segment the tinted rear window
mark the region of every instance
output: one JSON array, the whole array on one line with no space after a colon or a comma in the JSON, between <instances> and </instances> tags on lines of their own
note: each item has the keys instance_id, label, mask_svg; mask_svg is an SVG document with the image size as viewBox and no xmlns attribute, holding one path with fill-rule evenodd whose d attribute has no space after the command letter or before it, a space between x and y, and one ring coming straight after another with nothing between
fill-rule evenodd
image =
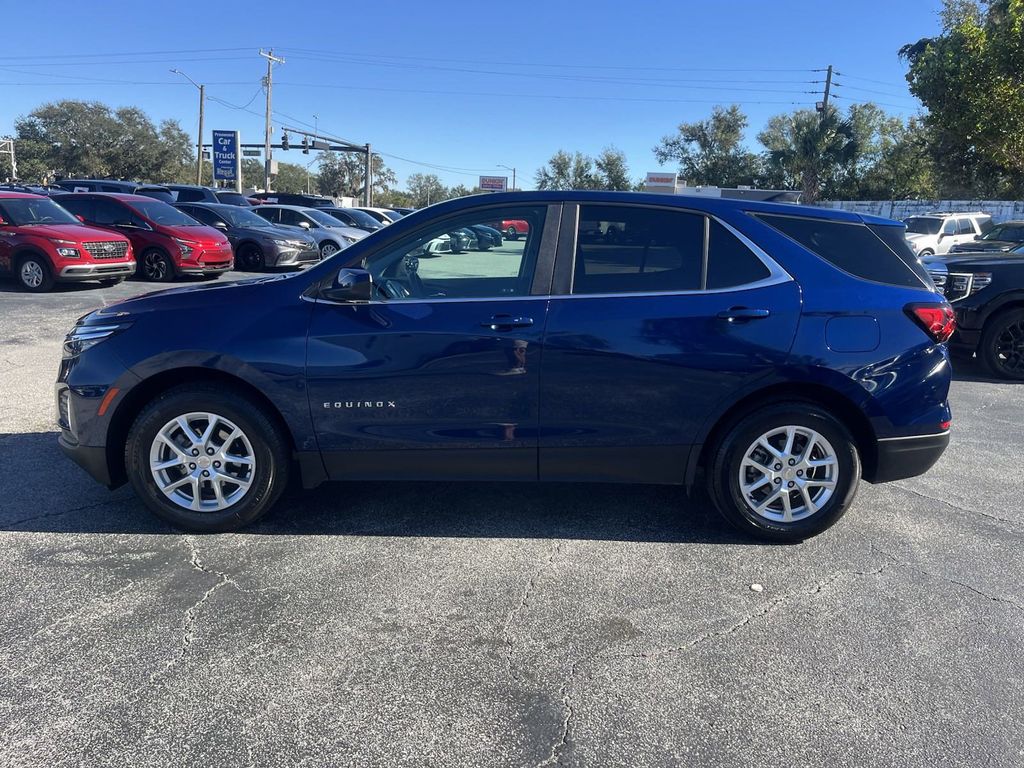
<instances>
[{"instance_id":1,"label":"tinted rear window","mask_svg":"<svg viewBox=\"0 0 1024 768\"><path fill-rule=\"evenodd\" d=\"M832 221L823 219L759 214L759 219L845 272L870 281L892 285L918 288L930 284L926 277L920 279L916 269L886 243L886 239L892 239L888 234L876 232L876 230L894 230L902 237L902 230L896 227L869 227L863 224Z\"/></svg>"},{"instance_id":2,"label":"tinted rear window","mask_svg":"<svg viewBox=\"0 0 1024 768\"><path fill-rule=\"evenodd\" d=\"M756 282L770 277L771 272L749 248L717 221L711 220L709 232L707 282L707 289L719 289L740 286Z\"/></svg>"}]
</instances>

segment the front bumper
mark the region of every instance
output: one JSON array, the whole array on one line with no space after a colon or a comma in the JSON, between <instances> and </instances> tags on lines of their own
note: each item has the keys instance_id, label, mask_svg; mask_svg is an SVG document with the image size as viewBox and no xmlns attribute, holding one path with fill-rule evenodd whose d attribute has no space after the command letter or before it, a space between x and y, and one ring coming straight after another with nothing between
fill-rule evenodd
<instances>
[{"instance_id":1,"label":"front bumper","mask_svg":"<svg viewBox=\"0 0 1024 768\"><path fill-rule=\"evenodd\" d=\"M870 476L866 474L864 479L873 483L889 482L917 476L925 473L937 462L949 444L950 434L948 430L941 433L915 436L880 439L876 441L876 464Z\"/></svg>"},{"instance_id":2,"label":"front bumper","mask_svg":"<svg viewBox=\"0 0 1024 768\"><path fill-rule=\"evenodd\" d=\"M229 260L224 262L201 263L197 265L186 264L181 266L179 270L181 274L193 275L197 275L217 274L229 271L233 268L233 260Z\"/></svg>"},{"instance_id":3,"label":"front bumper","mask_svg":"<svg viewBox=\"0 0 1024 768\"><path fill-rule=\"evenodd\" d=\"M320 261L320 252L314 245L310 249L304 250L288 248L282 248L278 249L273 266L294 266L298 265L316 263Z\"/></svg>"},{"instance_id":4,"label":"front bumper","mask_svg":"<svg viewBox=\"0 0 1024 768\"><path fill-rule=\"evenodd\" d=\"M114 486L110 473L106 447L83 446L71 443L62 433L58 439L59 446L63 452L98 482L110 488Z\"/></svg>"},{"instance_id":5,"label":"front bumper","mask_svg":"<svg viewBox=\"0 0 1024 768\"><path fill-rule=\"evenodd\" d=\"M128 262L74 264L63 267L58 274L58 280L67 282L126 277L133 275L136 270L136 264L133 260Z\"/></svg>"}]
</instances>

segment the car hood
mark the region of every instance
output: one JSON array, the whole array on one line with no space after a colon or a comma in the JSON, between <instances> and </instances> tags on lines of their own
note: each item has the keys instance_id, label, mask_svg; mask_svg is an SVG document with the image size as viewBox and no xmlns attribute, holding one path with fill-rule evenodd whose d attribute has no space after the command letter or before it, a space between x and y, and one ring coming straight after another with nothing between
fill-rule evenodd
<instances>
[{"instance_id":1,"label":"car hood","mask_svg":"<svg viewBox=\"0 0 1024 768\"><path fill-rule=\"evenodd\" d=\"M908 232L904 234L908 241L917 241L928 238L934 238L936 235L931 235L919 233L912 233Z\"/></svg>"},{"instance_id":2,"label":"car hood","mask_svg":"<svg viewBox=\"0 0 1024 768\"><path fill-rule=\"evenodd\" d=\"M341 225L343 226L333 226L326 228L331 231L343 235L343 236L360 240L366 237L369 233L363 230L353 227Z\"/></svg>"},{"instance_id":3,"label":"car hood","mask_svg":"<svg viewBox=\"0 0 1024 768\"><path fill-rule=\"evenodd\" d=\"M194 242L204 246L218 246L228 244L228 238L222 231L214 227L206 226L178 226L174 227L164 226L159 226L158 231L168 236L190 242Z\"/></svg>"},{"instance_id":4,"label":"car hood","mask_svg":"<svg viewBox=\"0 0 1024 768\"><path fill-rule=\"evenodd\" d=\"M971 252L998 251L1008 251L1021 244L1019 243L1010 241L994 240L987 241L983 240L977 240L955 246L954 247L958 253Z\"/></svg>"},{"instance_id":5,"label":"car hood","mask_svg":"<svg viewBox=\"0 0 1024 768\"><path fill-rule=\"evenodd\" d=\"M51 225L34 225L22 227L21 231L27 234L47 238L59 239L80 242L113 241L122 241L128 239L123 236L109 231L80 224L55 224Z\"/></svg>"},{"instance_id":6,"label":"car hood","mask_svg":"<svg viewBox=\"0 0 1024 768\"><path fill-rule=\"evenodd\" d=\"M258 238L270 238L284 240L289 240L303 242L311 246L315 245L315 241L312 236L295 230L278 227L235 227L231 229L231 234L235 236L250 236Z\"/></svg>"},{"instance_id":7,"label":"car hood","mask_svg":"<svg viewBox=\"0 0 1024 768\"><path fill-rule=\"evenodd\" d=\"M234 281L194 284L146 293L97 310L79 320L79 324L101 324L117 318L126 319L153 311L170 311L179 312L198 307L230 303L237 300L241 293L260 290L264 284L280 282L298 277L303 273L290 273L249 278Z\"/></svg>"},{"instance_id":8,"label":"car hood","mask_svg":"<svg viewBox=\"0 0 1024 768\"><path fill-rule=\"evenodd\" d=\"M958 269L976 269L990 267L1002 267L1007 265L1018 264L1024 265L1024 254L999 252L993 253L970 252L953 254L942 257L933 257L922 260L927 268L942 270L944 268L948 271L954 271Z\"/></svg>"}]
</instances>

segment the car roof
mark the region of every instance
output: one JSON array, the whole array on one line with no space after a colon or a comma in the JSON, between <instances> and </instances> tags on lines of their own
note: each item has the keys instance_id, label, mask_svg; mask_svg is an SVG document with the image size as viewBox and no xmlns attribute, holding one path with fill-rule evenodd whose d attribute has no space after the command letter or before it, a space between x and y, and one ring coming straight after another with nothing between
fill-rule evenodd
<instances>
[{"instance_id":1,"label":"car roof","mask_svg":"<svg viewBox=\"0 0 1024 768\"><path fill-rule=\"evenodd\" d=\"M84 197L96 197L116 199L126 202L165 202L149 196L125 193L95 192L88 192L72 193L77 196Z\"/></svg>"},{"instance_id":2,"label":"car roof","mask_svg":"<svg viewBox=\"0 0 1024 768\"><path fill-rule=\"evenodd\" d=\"M323 210L314 206L272 203L267 204L265 203L254 207L254 209L269 209L273 208L280 209L285 209L298 211L317 210Z\"/></svg>"},{"instance_id":3,"label":"car roof","mask_svg":"<svg viewBox=\"0 0 1024 768\"><path fill-rule=\"evenodd\" d=\"M0 199L20 199L24 198L33 199L48 199L48 196L30 193L26 193L13 191L0 190Z\"/></svg>"},{"instance_id":4,"label":"car roof","mask_svg":"<svg viewBox=\"0 0 1024 768\"><path fill-rule=\"evenodd\" d=\"M231 205L217 202L217 203L206 201L183 201L173 203L174 207L190 206L208 209L215 211L228 210L238 210L240 206Z\"/></svg>"},{"instance_id":5,"label":"car roof","mask_svg":"<svg viewBox=\"0 0 1024 768\"><path fill-rule=\"evenodd\" d=\"M744 212L804 217L838 221L904 227L903 223L887 218L837 209L790 203L764 202L738 198L722 198L654 193L595 190L571 190L567 191L523 191L472 195L435 204L429 207L438 213L454 212L484 204L491 205L572 202L587 204L623 204L646 205L694 210L713 214L717 213Z\"/></svg>"}]
</instances>

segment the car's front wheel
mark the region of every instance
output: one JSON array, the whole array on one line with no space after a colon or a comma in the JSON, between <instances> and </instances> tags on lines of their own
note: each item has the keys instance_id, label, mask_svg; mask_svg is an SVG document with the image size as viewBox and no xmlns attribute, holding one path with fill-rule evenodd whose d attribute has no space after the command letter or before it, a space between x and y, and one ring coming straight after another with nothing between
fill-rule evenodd
<instances>
[{"instance_id":1,"label":"car's front wheel","mask_svg":"<svg viewBox=\"0 0 1024 768\"><path fill-rule=\"evenodd\" d=\"M514 241L518 240L519 234L515 226L510 225L505 231L505 234L508 239Z\"/></svg>"},{"instance_id":2,"label":"car's front wheel","mask_svg":"<svg viewBox=\"0 0 1024 768\"><path fill-rule=\"evenodd\" d=\"M32 292L45 292L52 289L55 281L47 261L41 257L34 255L29 255L19 259L16 272L20 285L26 290Z\"/></svg>"},{"instance_id":3,"label":"car's front wheel","mask_svg":"<svg viewBox=\"0 0 1024 768\"><path fill-rule=\"evenodd\" d=\"M979 357L984 366L992 375L1013 380L1024 380L1024 309L1011 309L995 315L985 325L978 349Z\"/></svg>"},{"instance_id":4,"label":"car's front wheel","mask_svg":"<svg viewBox=\"0 0 1024 768\"><path fill-rule=\"evenodd\" d=\"M320 251L321 259L325 259L331 257L340 250L339 246L335 243L329 241L321 244L319 249Z\"/></svg>"},{"instance_id":5,"label":"car's front wheel","mask_svg":"<svg viewBox=\"0 0 1024 768\"><path fill-rule=\"evenodd\" d=\"M161 394L141 411L131 428L125 449L125 462L132 487L152 512L176 527L195 532L217 532L233 530L253 522L268 511L287 484L289 468L286 440L277 426L263 414L262 408L243 394L203 384L178 387Z\"/></svg>"},{"instance_id":6,"label":"car's front wheel","mask_svg":"<svg viewBox=\"0 0 1024 768\"><path fill-rule=\"evenodd\" d=\"M174 280L176 275L173 262L167 253L157 248L151 248L143 253L141 257L140 272L145 279L157 282L169 282Z\"/></svg>"},{"instance_id":7,"label":"car's front wheel","mask_svg":"<svg viewBox=\"0 0 1024 768\"><path fill-rule=\"evenodd\" d=\"M824 409L811 403L789 402L775 404L758 410L741 419L729 428L713 447L708 469L708 490L717 508L729 522L742 531L762 539L783 542L799 541L822 532L836 522L852 504L861 477L861 464L856 444L846 427Z\"/></svg>"}]
</instances>

